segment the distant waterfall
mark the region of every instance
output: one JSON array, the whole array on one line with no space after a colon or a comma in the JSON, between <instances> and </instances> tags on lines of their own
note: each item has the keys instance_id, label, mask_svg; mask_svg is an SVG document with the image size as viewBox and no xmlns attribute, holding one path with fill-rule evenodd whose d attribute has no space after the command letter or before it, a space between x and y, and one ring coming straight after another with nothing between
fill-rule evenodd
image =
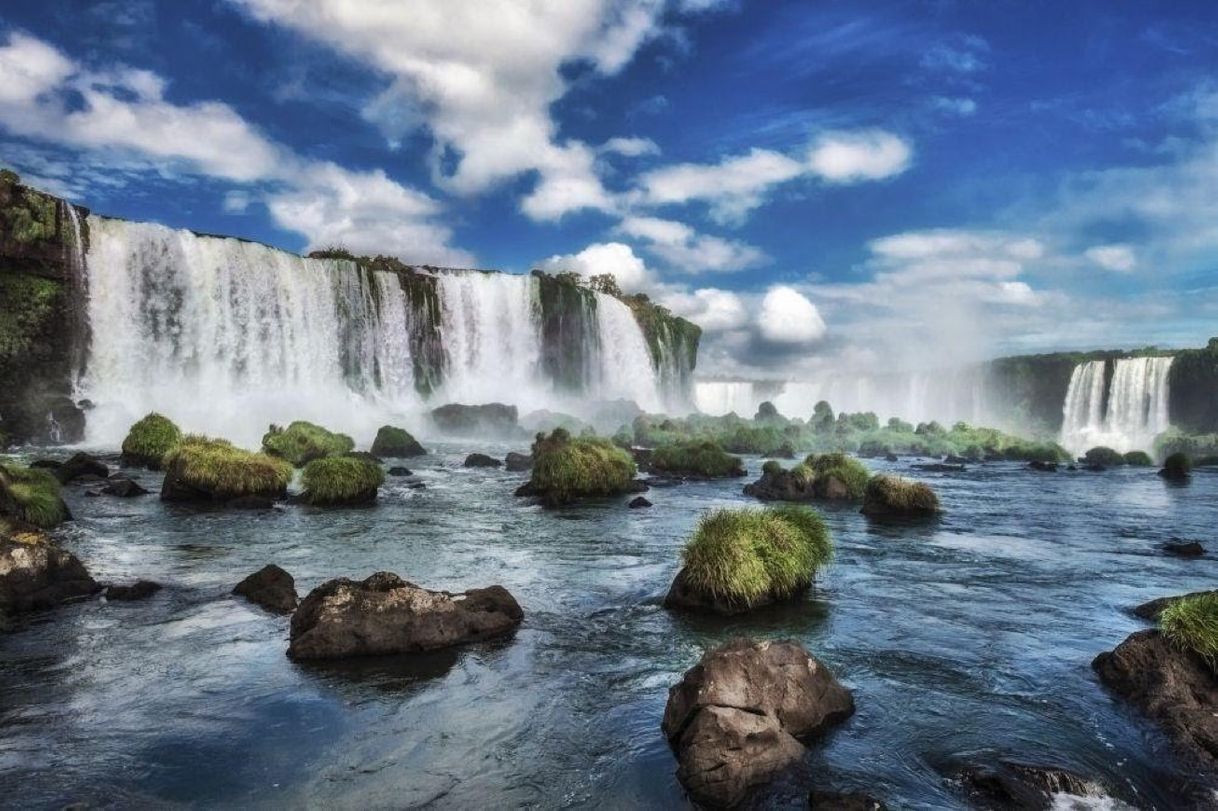
<instances>
[{"instance_id":1,"label":"distant waterfall","mask_svg":"<svg viewBox=\"0 0 1218 811\"><path fill-rule=\"evenodd\" d=\"M1095 446L1104 445L1123 451L1151 448L1155 436L1169 427L1169 402L1168 377L1173 357L1127 357L1113 362L1110 380L1108 362L1100 360L1081 363L1073 370L1064 405L1061 443L1073 452L1081 453Z\"/></svg>"}]
</instances>

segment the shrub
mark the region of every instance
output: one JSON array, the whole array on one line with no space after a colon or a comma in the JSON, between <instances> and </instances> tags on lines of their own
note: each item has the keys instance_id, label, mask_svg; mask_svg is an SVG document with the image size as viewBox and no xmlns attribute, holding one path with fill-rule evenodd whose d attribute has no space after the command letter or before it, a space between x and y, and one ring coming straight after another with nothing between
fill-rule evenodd
<instances>
[{"instance_id":1,"label":"shrub","mask_svg":"<svg viewBox=\"0 0 1218 811\"><path fill-rule=\"evenodd\" d=\"M530 480L521 493L541 496L547 504L554 505L569 503L581 497L609 496L630 491L637 469L630 455L605 438L593 437L573 438L565 429L557 428L548 436L539 433L532 447L534 463Z\"/></svg>"},{"instance_id":2,"label":"shrub","mask_svg":"<svg viewBox=\"0 0 1218 811\"><path fill-rule=\"evenodd\" d=\"M334 433L314 424L303 421L294 421L285 429L272 425L261 441L265 453L284 459L296 467L301 467L313 460L327 456L343 454L354 449L354 441L347 435Z\"/></svg>"},{"instance_id":3,"label":"shrub","mask_svg":"<svg viewBox=\"0 0 1218 811\"><path fill-rule=\"evenodd\" d=\"M69 511L60 494L60 482L45 469L20 467L16 465L0 465L0 513L25 523L44 529L50 529L71 518Z\"/></svg>"},{"instance_id":4,"label":"shrub","mask_svg":"<svg viewBox=\"0 0 1218 811\"><path fill-rule=\"evenodd\" d=\"M937 514L940 510L938 497L928 485L887 474L882 474L871 478L865 489L862 513L873 516L900 515L916 516Z\"/></svg>"},{"instance_id":5,"label":"shrub","mask_svg":"<svg viewBox=\"0 0 1218 811\"><path fill-rule=\"evenodd\" d=\"M1153 466L1153 460L1145 451L1131 451L1123 455L1123 460L1126 465L1141 467L1148 467Z\"/></svg>"},{"instance_id":6,"label":"shrub","mask_svg":"<svg viewBox=\"0 0 1218 811\"><path fill-rule=\"evenodd\" d=\"M347 456L333 456L313 460L306 465L302 473L303 499L308 503L316 505L367 503L375 501L378 489L384 481L384 472L380 466L360 458Z\"/></svg>"},{"instance_id":7,"label":"shrub","mask_svg":"<svg viewBox=\"0 0 1218 811\"><path fill-rule=\"evenodd\" d=\"M716 510L704 516L682 553L686 583L695 591L717 600L749 606L765 600L785 598L808 586L817 572L832 557L832 546L828 531L819 516L807 508L785 505L768 509Z\"/></svg>"},{"instance_id":8,"label":"shrub","mask_svg":"<svg viewBox=\"0 0 1218 811\"><path fill-rule=\"evenodd\" d=\"M845 485L850 499L855 500L862 499L871 474L867 468L856 459L839 452L818 455L810 455L804 463L816 473L817 491L818 495L823 495L830 478L836 478Z\"/></svg>"},{"instance_id":9,"label":"shrub","mask_svg":"<svg viewBox=\"0 0 1218 811\"><path fill-rule=\"evenodd\" d=\"M1124 458L1121 453L1111 448L1103 446L1098 446L1087 451L1083 457L1083 461L1090 465L1097 465L1103 467L1109 467L1124 465Z\"/></svg>"},{"instance_id":10,"label":"shrub","mask_svg":"<svg viewBox=\"0 0 1218 811\"><path fill-rule=\"evenodd\" d=\"M1211 592L1181 598L1164 609L1159 618L1160 627L1166 638L1179 648L1195 652L1213 669L1218 669L1218 594Z\"/></svg>"},{"instance_id":11,"label":"shrub","mask_svg":"<svg viewBox=\"0 0 1218 811\"><path fill-rule=\"evenodd\" d=\"M740 458L726 453L716 442L706 440L662 446L655 450L650 464L657 471L679 475L693 475L711 478L741 476L745 474Z\"/></svg>"},{"instance_id":12,"label":"shrub","mask_svg":"<svg viewBox=\"0 0 1218 811\"><path fill-rule=\"evenodd\" d=\"M396 458L402 458L423 455L427 452L416 439L408 432L402 428L386 425L379 429L370 450L373 455Z\"/></svg>"},{"instance_id":13,"label":"shrub","mask_svg":"<svg viewBox=\"0 0 1218 811\"><path fill-rule=\"evenodd\" d=\"M1160 472L1161 476L1171 479L1184 479L1190 476L1192 468L1191 460L1189 456L1182 452L1171 453L1165 460L1163 467Z\"/></svg>"},{"instance_id":14,"label":"shrub","mask_svg":"<svg viewBox=\"0 0 1218 811\"><path fill-rule=\"evenodd\" d=\"M154 470L161 469L163 457L178 444L182 437L182 433L176 424L162 415L154 412L147 415L132 425L121 447L123 464L143 466Z\"/></svg>"},{"instance_id":15,"label":"shrub","mask_svg":"<svg viewBox=\"0 0 1218 811\"><path fill-rule=\"evenodd\" d=\"M189 487L206 493L215 499L227 500L256 495L264 496L281 494L291 479L292 467L286 461L264 453L251 452L236 447L226 440L188 434L165 458L164 463L170 477Z\"/></svg>"}]
</instances>

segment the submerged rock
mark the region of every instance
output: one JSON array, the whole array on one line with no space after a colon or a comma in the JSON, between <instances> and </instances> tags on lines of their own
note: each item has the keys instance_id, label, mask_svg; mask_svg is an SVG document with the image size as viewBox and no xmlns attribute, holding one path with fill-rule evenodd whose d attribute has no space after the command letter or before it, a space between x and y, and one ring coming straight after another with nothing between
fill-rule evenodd
<instances>
[{"instance_id":1,"label":"submerged rock","mask_svg":"<svg viewBox=\"0 0 1218 811\"><path fill-rule=\"evenodd\" d=\"M292 619L288 655L297 660L338 658L422 652L509 634L522 622L523 612L511 594L501 586L472 590L459 594L428 591L387 572L378 572L360 583L343 577L328 581L306 595Z\"/></svg>"},{"instance_id":2,"label":"submerged rock","mask_svg":"<svg viewBox=\"0 0 1218 811\"><path fill-rule=\"evenodd\" d=\"M162 586L155 582L141 579L130 585L107 585L104 595L108 601L136 601L146 599L161 590Z\"/></svg>"},{"instance_id":3,"label":"submerged rock","mask_svg":"<svg viewBox=\"0 0 1218 811\"><path fill-rule=\"evenodd\" d=\"M1016 809L1020 811L1047 811L1055 806L1055 796L1062 795L1099 798L1105 796L1104 792L1085 779L1063 769L1028 765L1000 760L997 766L967 766L957 775L973 806L986 809Z\"/></svg>"},{"instance_id":4,"label":"submerged rock","mask_svg":"<svg viewBox=\"0 0 1218 811\"><path fill-rule=\"evenodd\" d=\"M105 463L87 453L78 452L58 467L50 468L53 475L63 484L67 484L77 480L93 477L97 479L106 479L109 475L109 468Z\"/></svg>"},{"instance_id":5,"label":"submerged rock","mask_svg":"<svg viewBox=\"0 0 1218 811\"><path fill-rule=\"evenodd\" d=\"M1201 544L1195 541L1182 541L1179 539L1173 539L1162 546L1163 551L1167 554L1173 556L1187 558L1194 558L1203 556L1205 551Z\"/></svg>"},{"instance_id":6,"label":"submerged rock","mask_svg":"<svg viewBox=\"0 0 1218 811\"><path fill-rule=\"evenodd\" d=\"M387 470L387 475L397 477L405 477L413 475L413 472L407 468L399 466L391 467Z\"/></svg>"},{"instance_id":7,"label":"submerged rock","mask_svg":"<svg viewBox=\"0 0 1218 811\"><path fill-rule=\"evenodd\" d=\"M1098 655L1091 665L1103 684L1157 722L1190 760L1210 770L1218 769L1218 680L1213 669L1195 652L1172 645L1158 629L1135 632L1112 651Z\"/></svg>"},{"instance_id":8,"label":"submerged rock","mask_svg":"<svg viewBox=\"0 0 1218 811\"><path fill-rule=\"evenodd\" d=\"M642 496L637 496L629 502L628 507L632 509L647 508L653 506L652 502Z\"/></svg>"},{"instance_id":9,"label":"submerged rock","mask_svg":"<svg viewBox=\"0 0 1218 811\"><path fill-rule=\"evenodd\" d=\"M467 468L496 468L501 467L503 463L499 460L481 453L471 453L464 461L463 466Z\"/></svg>"},{"instance_id":10,"label":"submerged rock","mask_svg":"<svg viewBox=\"0 0 1218 811\"><path fill-rule=\"evenodd\" d=\"M149 494L149 491L134 481L129 479L114 479L101 489L100 493L103 494L123 498L135 497Z\"/></svg>"},{"instance_id":11,"label":"submerged rock","mask_svg":"<svg viewBox=\"0 0 1218 811\"><path fill-rule=\"evenodd\" d=\"M661 727L678 759L677 777L695 802L712 807L731 807L743 801L749 793L801 759L806 751L799 738L806 738L848 718L854 711L852 695L835 679L830 671L794 641L757 642L738 638L705 653L701 660L670 691Z\"/></svg>"},{"instance_id":12,"label":"submerged rock","mask_svg":"<svg viewBox=\"0 0 1218 811\"><path fill-rule=\"evenodd\" d=\"M506 470L514 472L521 472L529 470L533 467L534 461L531 454L523 454L516 452L509 452L505 458Z\"/></svg>"},{"instance_id":13,"label":"submerged rock","mask_svg":"<svg viewBox=\"0 0 1218 811\"><path fill-rule=\"evenodd\" d=\"M1174 603L1189 597L1195 597L1210 593L1218 595L1218 591L1199 591L1187 594L1160 598L1149 601L1134 608L1131 613L1140 618L1152 621L1157 620L1162 611Z\"/></svg>"},{"instance_id":14,"label":"submerged rock","mask_svg":"<svg viewBox=\"0 0 1218 811\"><path fill-rule=\"evenodd\" d=\"M1057 472L1059 469L1059 464L1056 462L1051 462L1039 460L1033 460L1028 463L1027 467L1032 470L1043 472Z\"/></svg>"},{"instance_id":15,"label":"submerged rock","mask_svg":"<svg viewBox=\"0 0 1218 811\"><path fill-rule=\"evenodd\" d=\"M270 611L277 613L290 613L296 609L298 602L298 597L292 575L277 565L269 564L261 569L245 578L235 586L232 593L244 597Z\"/></svg>"},{"instance_id":16,"label":"submerged rock","mask_svg":"<svg viewBox=\"0 0 1218 811\"><path fill-rule=\"evenodd\" d=\"M53 544L48 536L32 529L0 526L0 613L17 613L51 607L72 599L80 598L96 593L100 587L92 578L80 560L70 553Z\"/></svg>"},{"instance_id":17,"label":"submerged rock","mask_svg":"<svg viewBox=\"0 0 1218 811\"><path fill-rule=\"evenodd\" d=\"M516 407L497 403L478 405L454 404L445 405L432 410L431 416L436 426L445 433L467 436L471 435L510 438L519 436L523 431L518 424L518 412Z\"/></svg>"},{"instance_id":18,"label":"submerged rock","mask_svg":"<svg viewBox=\"0 0 1218 811\"><path fill-rule=\"evenodd\" d=\"M808 800L808 808L814 811L887 811L887 806L882 802L869 794L861 792L839 792L814 790L809 793Z\"/></svg>"}]
</instances>

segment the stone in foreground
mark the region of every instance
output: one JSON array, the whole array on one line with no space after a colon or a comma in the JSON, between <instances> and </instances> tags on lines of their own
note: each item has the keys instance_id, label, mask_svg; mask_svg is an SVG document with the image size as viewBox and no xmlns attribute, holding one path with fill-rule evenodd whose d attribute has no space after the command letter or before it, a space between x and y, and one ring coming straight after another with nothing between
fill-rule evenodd
<instances>
[{"instance_id":1,"label":"stone in foreground","mask_svg":"<svg viewBox=\"0 0 1218 811\"><path fill-rule=\"evenodd\" d=\"M746 799L749 793L801 759L806 750L800 741L848 718L855 710L850 692L837 682L830 671L796 642L758 642L739 638L706 653L670 691L661 728L678 758L678 778L695 802L710 807L734 807Z\"/></svg>"},{"instance_id":2,"label":"stone in foreground","mask_svg":"<svg viewBox=\"0 0 1218 811\"><path fill-rule=\"evenodd\" d=\"M233 594L239 595L272 612L286 614L295 610L299 601L292 575L280 567L273 564L269 564L256 572L248 576L234 587Z\"/></svg>"},{"instance_id":3,"label":"stone in foreground","mask_svg":"<svg viewBox=\"0 0 1218 811\"><path fill-rule=\"evenodd\" d=\"M1081 807L1090 807L1106 795L1098 786L1075 774L1060 768L1037 766L1001 760L996 766L966 766L956 776L969 797L971 807L994 810L1043 811L1060 807L1080 807L1070 803L1063 798L1077 798L1084 803Z\"/></svg>"},{"instance_id":4,"label":"stone in foreground","mask_svg":"<svg viewBox=\"0 0 1218 811\"><path fill-rule=\"evenodd\" d=\"M498 585L457 594L428 591L404 580L392 573L378 572L360 583L343 577L325 582L307 595L292 618L288 655L297 660L329 659L424 652L508 634L522 622L523 612L509 591Z\"/></svg>"},{"instance_id":5,"label":"stone in foreground","mask_svg":"<svg viewBox=\"0 0 1218 811\"><path fill-rule=\"evenodd\" d=\"M0 613L16 613L52 607L66 601L83 597L96 593L100 588L78 558L53 544L46 535L31 529L6 527L0 523Z\"/></svg>"}]
</instances>

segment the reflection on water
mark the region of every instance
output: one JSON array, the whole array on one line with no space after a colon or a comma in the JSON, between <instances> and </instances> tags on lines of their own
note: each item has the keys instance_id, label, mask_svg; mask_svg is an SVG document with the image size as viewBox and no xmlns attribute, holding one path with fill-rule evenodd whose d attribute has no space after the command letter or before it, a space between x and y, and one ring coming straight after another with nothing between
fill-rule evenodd
<instances>
[{"instance_id":1,"label":"reflection on water","mask_svg":"<svg viewBox=\"0 0 1218 811\"><path fill-rule=\"evenodd\" d=\"M947 511L941 521L904 524L870 522L851 507L824 511L837 543L836 560L802 602L725 620L670 615L659 605L677 568L679 547L704 509L746 503L737 480L653 490L650 510L626 510L625 499L549 512L511 497L520 474L460 468L469 447L452 447L411 464L415 477L388 481L377 509L331 512L290 507L262 513L198 512L163 506L154 496L132 501L69 495L79 520L64 540L102 580L155 579L167 587L147 601L130 604L90 602L20 621L18 631L0 639L0 789L36 808L81 801L107 805L323 805L340 807L679 806L684 802L659 725L668 689L707 647L737 634L796 638L831 666L855 693L858 714L814 748L802 768L780 783L763 803L797 805L807 784L867 790L898 807L964 807L957 788L943 777L960 764L1008 758L1059 765L1090 776L1139 806L1178 806L1182 773L1160 734L1106 694L1089 670L1090 659L1141 626L1124 609L1153 597L1213 586L1215 560L1180 561L1157 550L1171 536L1206 540L1218 519L1218 475L1201 470L1188 487L1170 488L1149 470L1032 474L1011 463L971 467L966 473L920 475L937 487ZM303 666L286 659L288 621L230 597L233 584L270 561L292 571L303 593L328 578L391 570L420 585L457 591L501 582L527 611L524 624L513 638L425 656ZM873 468L907 470L907 463L868 462ZM155 473L138 478L155 489Z\"/></svg>"}]
</instances>

